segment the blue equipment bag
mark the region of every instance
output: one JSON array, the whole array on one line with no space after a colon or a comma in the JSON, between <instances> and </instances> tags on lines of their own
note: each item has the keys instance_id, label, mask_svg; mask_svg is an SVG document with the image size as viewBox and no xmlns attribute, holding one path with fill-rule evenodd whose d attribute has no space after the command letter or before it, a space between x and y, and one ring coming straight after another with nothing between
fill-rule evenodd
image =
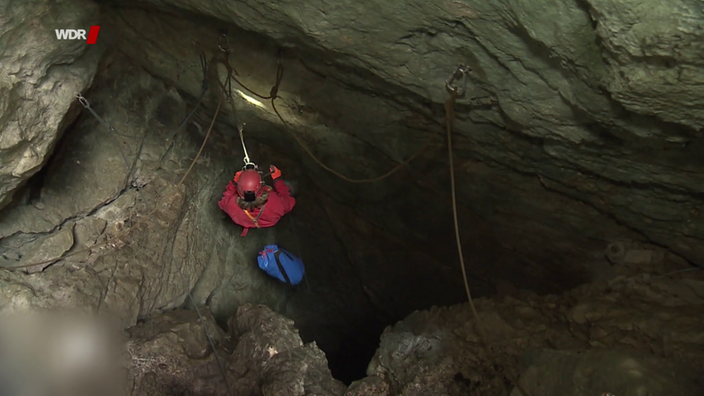
<instances>
[{"instance_id":1,"label":"blue equipment bag","mask_svg":"<svg viewBox=\"0 0 704 396\"><path fill-rule=\"evenodd\" d=\"M276 245L267 245L263 250L259 252L258 261L259 267L269 275L279 280L292 286L297 285L303 278L305 271L303 261L284 249L280 248Z\"/></svg>"}]
</instances>

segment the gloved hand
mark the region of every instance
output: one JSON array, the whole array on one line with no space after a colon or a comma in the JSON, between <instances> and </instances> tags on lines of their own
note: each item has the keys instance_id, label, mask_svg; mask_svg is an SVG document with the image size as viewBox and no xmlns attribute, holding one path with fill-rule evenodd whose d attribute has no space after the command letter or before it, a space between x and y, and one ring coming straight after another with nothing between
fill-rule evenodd
<instances>
[{"instance_id":1,"label":"gloved hand","mask_svg":"<svg viewBox=\"0 0 704 396\"><path fill-rule=\"evenodd\" d=\"M281 177L282 174L280 170L274 165L270 165L269 171L270 169L272 179L275 180Z\"/></svg>"},{"instance_id":2,"label":"gloved hand","mask_svg":"<svg viewBox=\"0 0 704 396\"><path fill-rule=\"evenodd\" d=\"M240 171L239 171L235 174L234 178L234 182L237 183L238 183L238 181L240 177L243 172L242 170Z\"/></svg>"}]
</instances>

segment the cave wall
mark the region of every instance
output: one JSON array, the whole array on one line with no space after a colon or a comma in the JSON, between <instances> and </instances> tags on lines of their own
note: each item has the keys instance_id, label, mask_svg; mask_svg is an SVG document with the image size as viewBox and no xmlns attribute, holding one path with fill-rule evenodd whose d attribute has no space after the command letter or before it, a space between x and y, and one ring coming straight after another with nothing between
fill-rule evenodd
<instances>
[{"instance_id":1,"label":"cave wall","mask_svg":"<svg viewBox=\"0 0 704 396\"><path fill-rule=\"evenodd\" d=\"M17 49L22 33L38 30L23 17L41 15L42 36L28 41L51 48L53 29L67 9L52 9L49 3L32 3L33 8L14 7L15 16L2 35L3 65L16 68L3 74L6 90L2 123L3 170L11 170L1 190L0 246L4 268L46 259L48 263L22 272L0 272L3 311L31 307L75 306L115 312L126 328L140 319L187 303L186 290L192 290L197 304L208 302L225 317L245 302L264 303L304 324L302 329L324 329L319 342L334 354L350 353L334 345L354 334L431 304L449 304L463 298L452 237L445 148L439 137L428 152L392 177L373 185L348 184L320 168L295 144L272 111L238 102L238 114L224 113L192 179L184 186L175 186L203 138L203 131L191 125L172 142L169 136L192 105L202 83L194 40L212 52L220 29L227 27L237 69L251 88L266 94L273 80L277 47L283 46L286 69L279 107L284 117L327 165L353 177L375 177L414 153L431 133L441 133L443 83L458 61L472 65L468 97L459 101L455 136L462 230L470 264L470 283L482 295L501 288L502 280L543 293L563 290L589 279L609 277L616 265L635 265L635 272L702 263L701 225L697 222L701 197L701 45L701 4L686 1L638 8L624 2L557 2L539 9L512 2L486 4L469 2L374 4L305 3L140 1L102 9L103 42L90 51L79 43L34 52ZM256 158L277 163L301 182L305 192L294 215L299 233L286 226L254 233L246 241L214 205L241 158L233 124L245 120ZM256 270L252 258L259 246L274 241L300 247L309 269L310 293L291 293ZM83 113L52 162L37 206L10 197L43 165L79 109L73 95L93 84L87 94L96 110L129 137L109 136L87 112ZM210 96L195 120L206 126L216 105ZM323 314L339 307L356 326ZM80 25L96 17L96 7L81 8ZM136 165L131 175L123 166L122 149ZM99 66L97 61L105 48L118 49ZM621 333L631 332L632 315L625 315ZM27 129L25 117L39 117L35 126ZM453 315L453 319L466 324L468 315ZM608 345L629 344L629 336ZM649 336L658 339L663 323ZM158 223L167 239L154 233ZM58 262L63 253L78 254Z\"/></svg>"},{"instance_id":2,"label":"cave wall","mask_svg":"<svg viewBox=\"0 0 704 396\"><path fill-rule=\"evenodd\" d=\"M214 33L231 23L275 40L290 58L284 58L289 70L300 66L318 75L317 79L289 71L281 87L280 111L326 165L354 178L376 177L416 152L429 133L441 133L444 81L460 61L472 67L467 97L458 103L455 141L459 190L465 248L470 252L473 287L488 291L494 277L543 292L559 291L601 276L623 260L605 257L606 248L615 244L628 250L652 252L648 257L630 264L645 265L701 260L698 212L700 201L700 126L697 115L698 61L693 52L664 44L669 36L672 42L696 42L696 3L683 1L673 8L671 19L660 19L660 5L630 13L602 2L559 2L540 8L508 2L491 5L469 2L374 4L374 12L357 19L358 5L321 2L262 4L183 1L163 2L140 1L120 4L150 6L167 13L192 12L178 21L151 13L141 16L127 8L117 11L136 34L123 26L123 49L151 70L195 96L198 91L197 63L182 58L194 36L203 48L215 47ZM394 176L374 184L350 184L326 172L297 149L305 171L322 191L334 191L337 198L355 205L355 211L385 231L422 247L440 262L457 262L452 243L446 156L440 138L428 152ZM233 61L249 87L266 94L273 83L275 47L257 56L246 43L257 41L256 36L230 28L234 50ZM283 133L256 136L272 146L291 152L295 142ZM162 31L180 43L173 49L160 40L150 43L141 32ZM626 29L635 20L659 26L657 30ZM271 109L257 115L280 125ZM425 205L404 197L424 198L429 191L433 194ZM643 93L646 82L659 95Z\"/></svg>"},{"instance_id":3,"label":"cave wall","mask_svg":"<svg viewBox=\"0 0 704 396\"><path fill-rule=\"evenodd\" d=\"M231 23L275 40L292 54L286 61L313 73L309 78L284 79L282 112L326 164L353 177L376 176L415 152L442 119L443 81L459 61L473 67L467 97L457 105L456 138L460 195L466 247L473 254L473 286L490 290L490 278L499 275L539 291L561 290L609 269L603 251L613 241L646 245L647 249L663 248L696 264L700 256L698 238L699 173L697 99L696 46L664 45L666 36L688 42L696 35L697 4L681 1L671 17L653 22L657 29L624 29L634 21L655 21L658 6L625 15L610 2L560 2L546 8L529 9L516 3L484 4L449 2L438 5L406 5L380 4L364 20L351 18L357 8L318 2L299 7L295 1L280 4L197 2L152 3L144 1L119 4L157 7L166 13L188 11L215 18L221 21L186 14L193 26L131 11L129 18L118 18L112 10L104 13L103 45L119 44L131 57L191 95L197 95L201 83L192 43L194 37L206 47L213 45L215 32ZM334 191L389 234L431 245L426 254L448 264L455 259L448 227L446 161L439 141L429 152L395 176L375 185L350 185L329 175L298 150L298 159L319 190ZM251 70L246 79L257 92L267 92L274 75L270 54L241 49L237 67ZM426 216L410 199L388 205L374 204L403 195L420 196L433 190L434 216ZM43 162L57 140L59 127L41 143L23 140ZM291 149L292 141L280 133L257 136L274 147ZM4 198L39 168L41 161L8 184ZM59 53L69 61L73 48L86 49L70 42ZM270 110L256 115L278 124ZM69 107L69 96L61 98L58 110ZM429 243L428 235L448 236ZM659 94L643 94L646 85ZM43 64L55 63L55 57L47 56ZM35 12L45 12L48 6L37 5ZM169 36L174 45L155 38ZM237 33L254 43L254 36ZM501 262L502 272L489 261ZM57 22L44 18L49 28ZM92 73L77 73L84 79Z\"/></svg>"},{"instance_id":4,"label":"cave wall","mask_svg":"<svg viewBox=\"0 0 704 396\"><path fill-rule=\"evenodd\" d=\"M404 202L410 188L418 189L403 172L378 184L351 186L322 172L290 136L290 132L302 133L314 151L324 161L331 160L332 166L357 177L374 176L377 172L374 152L367 158L371 144L320 123L327 122L322 115L302 108L307 104L297 96L286 96L278 105L278 109L294 128L288 132L282 128L274 111L263 112L242 100L238 101L235 119L246 124L245 140L266 146L252 158L265 165L269 159L287 161L281 164L285 176L300 180L302 198L298 202L293 216L302 234L300 246L307 261L312 261L314 267L330 266L339 271L340 263L329 265L329 256L349 261L348 254L365 253L367 258L354 260L354 271L372 282L375 277L385 284L389 273L402 277L406 273L419 281L438 271L446 271L451 275L443 279L456 284L458 293L448 292L447 303L461 298L461 282L455 278L460 269L446 258L453 256L452 244L437 240L449 248L439 258L428 254L439 250L422 246L416 249L404 241L404 237L423 242L433 232L441 232L441 225L423 221L421 216L412 216L414 202ZM116 9L114 22L121 32L118 48L153 75L163 77L194 97L199 94L201 73L194 41L209 54L215 47L217 36L212 34L216 21L205 19L200 23L177 16L171 17L133 9ZM349 95L341 109L328 110L340 118L342 109L349 110L353 105L372 115L371 120L357 121L360 130L369 129L361 121L376 125L382 114L392 111L391 103L381 101L369 101L368 96L351 91L333 81L324 83L320 77L294 58L287 58L281 92L299 93L316 91L320 96L321 103L329 98ZM250 89L260 93L269 91L275 75L276 47L259 36L237 31L234 27L224 25L233 31L228 40L235 49L231 58L232 64ZM221 122L215 123L231 140L231 168L237 169L243 156L236 134L232 113L227 109L221 109ZM390 253L401 254L403 249L395 247L373 251L375 245L382 246L387 239L403 245L409 254L425 254L425 260L410 264L417 270L424 264L426 273L396 266ZM399 294L410 298L429 287L422 285L410 288L408 284L387 285L388 292L372 286L377 292L389 295ZM167 46L157 41L143 41L144 32L155 28L175 37L177 31L183 39ZM322 250L338 244L347 245L347 249L328 255ZM419 131L420 136L410 137L420 148L428 133ZM389 309L407 312L411 304L400 302L398 307ZM289 219L283 219L278 228L285 232L290 228ZM376 228L373 245L363 238ZM206 105L209 112L214 112L216 105L209 97ZM381 157L385 166L394 166L393 162ZM353 119L347 117L334 123L343 124ZM408 129L404 126L398 126L399 134ZM350 167L350 161L358 161L359 166ZM444 287L432 288L442 295ZM451 218L445 217L444 224L450 224ZM344 222L357 222L346 228ZM406 118L412 115L405 113L401 117Z\"/></svg>"},{"instance_id":5,"label":"cave wall","mask_svg":"<svg viewBox=\"0 0 704 396\"><path fill-rule=\"evenodd\" d=\"M196 49L214 50L220 28L229 28L234 64L253 90L267 93L275 73L274 53L283 45L287 73L281 88L280 109L291 130L304 138L324 163L353 177L373 177L414 153L431 133L441 133L442 111L434 103L441 101L444 78L459 60L473 66L467 98L458 104L456 145L461 222L471 268L472 286L484 293L493 290L497 278L542 292L562 290L605 272L614 262L622 264L629 248L656 252L630 264L650 264L680 257L698 263L698 174L696 96L686 92L660 102L639 93L643 85L626 85L622 75L652 79L650 86L665 87L668 76L678 70L687 90L697 90L696 73L685 73L698 65L690 50L671 49L672 62L654 62L652 56L636 57L636 46L627 37L646 37L637 44L643 54L659 54L668 49L648 38L670 33L666 23L656 30L619 31L630 18L648 21L658 8L624 16L600 3L561 3L540 12L516 4L488 5L453 2L426 8L408 5L402 12L390 4L381 4L369 19L333 24L357 8L334 8L326 3L311 3L295 12L296 1L273 5L244 3L234 10L228 2L169 2L169 12L128 8L150 2L129 2L104 10L103 48L114 46L133 60L187 95L198 96L201 79ZM377 184L351 184L330 175L304 154L282 127L271 109L264 111L243 104L219 128L233 130L234 123L246 119L252 139L273 149L270 158L286 154L323 208L316 221L329 222L350 263L349 272L367 284L396 275L399 287L371 286L365 293L397 316L406 313L424 289L436 291L435 301L446 304L462 297L452 238L446 164L440 140L410 166ZM97 203L82 199L71 202L48 202L54 210L42 216L31 215L36 208L22 207L5 217L25 216L31 221L18 227L9 220L3 221L3 238L18 233L41 234L57 228L74 215L91 212ZM58 138L58 126L39 144L29 139L21 143L44 159ZM98 178L99 203L114 199L121 186ZM684 41L691 39L696 19L681 18L677 30ZM371 252L364 237L372 233L391 247ZM72 246L71 236L65 234L53 242L61 252ZM604 250L616 240L623 257L606 257ZM697 10L695 5L681 1L677 12L684 16ZM62 62L70 62L78 43L67 43ZM17 17L5 39L15 38L22 27ZM6 186L16 186L37 170L37 166ZM64 103L55 109L69 109L68 97L47 95ZM42 53L44 66L58 62L51 53ZM39 3L29 10L40 14L50 8ZM80 74L86 85L93 76L90 72ZM203 107L213 112L212 96ZM680 124L673 123L672 113L680 115ZM679 103L679 112L671 112L672 103ZM225 170L233 163L221 158ZM58 21L45 18L48 28ZM210 247L199 253L211 257ZM278 42L262 42L261 35ZM16 262L16 253L4 258ZM554 36L553 31L573 33Z\"/></svg>"},{"instance_id":6,"label":"cave wall","mask_svg":"<svg viewBox=\"0 0 704 396\"><path fill-rule=\"evenodd\" d=\"M79 107L73 97L90 86L103 48L87 46L81 42L56 40L53 29L84 26L99 22L101 16L100 7L92 1L78 1L66 3L59 3L48 1L36 2L28 7L25 2L7 0L2 2L3 14L0 21L0 209L9 204L16 190L20 187L45 164L62 132L75 118Z\"/></svg>"},{"instance_id":7,"label":"cave wall","mask_svg":"<svg viewBox=\"0 0 704 396\"><path fill-rule=\"evenodd\" d=\"M304 200L296 207L301 217L297 236L285 221L279 228L252 230L246 238L239 237L240 230L216 205L232 174L241 167L241 150L229 124L217 122L205 148L183 185L178 185L202 143L213 114L211 109L202 109L186 127L174 135L180 122L196 104L168 83L153 77L119 50L109 52L100 65L92 88L84 93L95 113L114 129L109 130L91 113L85 110L67 132L45 169L46 174L32 187L39 192L33 201L16 200L0 214L1 284L0 312L46 309L75 308L112 314L125 328L154 315L192 303L186 293L190 290L197 305L209 303L222 325L244 303L265 304L295 320L306 342L316 339L329 355L339 357L346 353L356 354L358 377L371 356L379 333L389 319L388 313L376 313L342 247L331 235L332 223L318 201ZM309 275L306 287L297 293L268 277L256 267L256 254L264 245L277 242L295 251L304 246ZM295 177L296 163L254 140L248 143L250 154L266 162L274 162ZM272 127L267 121L248 120L247 131L255 136ZM398 305L406 312L412 309L408 301Z\"/></svg>"},{"instance_id":8,"label":"cave wall","mask_svg":"<svg viewBox=\"0 0 704 396\"><path fill-rule=\"evenodd\" d=\"M674 53L683 63L653 64L652 59L628 58L615 43L625 35L650 35L650 31L620 32L618 13L599 4L561 3L540 14L516 4L488 5L453 2L427 8L409 6L397 18L395 5L381 5L372 18L390 17L386 24L370 20L341 24L346 30L331 31L334 19L346 17L355 7L327 9L327 3L310 4L294 13L295 1L274 6L246 3L237 8L215 2L157 4L154 10L149 2L128 2L104 9L100 48L113 47L184 95L197 97L202 83L196 50L213 51L221 28L228 28L233 52L232 61L248 86L258 92L269 92L275 73L275 55L282 46L286 70L278 107L290 127L285 130L273 112L239 102L237 115L225 113L218 129L233 132L235 122L248 121L248 139L268 147L262 157L293 161L289 169L314 196L308 210L301 204L303 233L322 222L334 240L335 261L346 262L347 274L369 286L364 292L376 311L401 317L432 293L434 302L446 304L463 298L451 229L446 158L440 136L415 162L378 184L350 184L323 170L295 144L288 131L300 135L324 163L351 177L375 177L416 152L430 134L441 134L443 82L458 60L472 65L468 96L458 103L455 140L461 222L472 287L482 295L495 290L498 279L541 292L561 291L589 279L609 276L613 264L662 265L684 258L697 264L698 168L696 110L677 125L665 116L651 117L678 101L687 109L691 95L674 96L661 103L627 90L641 88L603 82L622 77L615 69L633 68L628 74L664 79L664 68L690 70L697 61L687 62L688 51ZM71 207L31 219L31 228L5 226L4 238L18 232L45 233L76 213L88 213L94 205L80 200ZM308 261L321 246L300 244ZM239 157L237 142L228 142L225 155ZM687 37L692 19L682 18L679 33ZM70 236L55 241L60 252L72 244ZM237 161L220 159L223 176ZM100 202L115 196L115 186L107 186ZM368 234L386 248L370 249ZM207 97L203 109L214 112L213 97ZM220 278L220 272L205 271L206 279ZM391 287L383 281L390 275L399 280ZM630 97L639 99L640 105L620 103ZM684 2L678 12L684 13L695 6ZM206 286L196 291L208 297L212 291ZM327 18L306 18L321 11ZM619 95L604 89L621 86ZM212 257L210 247L199 254ZM619 254L606 255L607 246ZM574 33L554 36L553 31ZM184 116L188 106L176 111ZM310 231L305 240L316 240Z\"/></svg>"},{"instance_id":9,"label":"cave wall","mask_svg":"<svg viewBox=\"0 0 704 396\"><path fill-rule=\"evenodd\" d=\"M14 272L2 271L0 278L4 292L0 306L3 312L27 309L74 307L111 313L126 327L132 326L138 319L188 304L187 291L192 290L196 304L203 304L221 291L228 290L229 303L236 305L246 301L277 307L284 295L281 288L253 265L252 261L263 244L275 241L275 234L261 233L245 240L239 238L239 232L215 205L233 171L228 159L228 145L218 144L216 139L202 155L183 185L178 184L193 160L206 132L191 123L178 134L172 135L183 118L172 115L179 108L185 115L187 105L176 91L150 76L119 54L113 53L104 59L94 87L85 93L94 111L115 130L109 132L90 112L84 112L67 135L49 168L37 202L15 201L3 211L0 223L0 262L4 268L18 268ZM200 205L205 200L212 205Z\"/></svg>"},{"instance_id":10,"label":"cave wall","mask_svg":"<svg viewBox=\"0 0 704 396\"><path fill-rule=\"evenodd\" d=\"M468 303L416 312L385 330L378 349L368 368L368 376L349 387L347 395L456 395L477 394L518 396L522 394L537 395L630 395L649 394L694 395L702 393L702 311L704 307L702 274L696 271L683 278L667 278L644 274L616 277L607 282L597 282L581 286L560 295L536 296L524 291L516 291L476 300L478 319L474 317ZM523 389L511 386L518 377Z\"/></svg>"},{"instance_id":11,"label":"cave wall","mask_svg":"<svg viewBox=\"0 0 704 396\"><path fill-rule=\"evenodd\" d=\"M354 264L353 272L368 285L374 301L396 317L402 317L413 307L428 307L428 294L439 305L462 300L461 273L456 261L446 164L439 135L431 149L409 167L378 183L351 184L327 173L306 154L288 133L293 132L302 137L322 162L348 176L358 178L376 177L419 150L430 135L442 132L438 117L423 116L388 98L371 96L336 78L340 72L316 60L321 55L294 48L284 60L285 68L278 109L286 121L290 131L282 130L280 121L270 108L264 112L243 102L236 119L249 125L247 139L259 141L272 148L274 155L294 156L303 179L302 188L311 192L319 209L311 211L313 219L308 221L307 215L296 215L297 222L331 222L337 238ZM118 8L112 14L116 30L121 31L118 47L154 75L163 77L194 97L199 94L201 74L196 55L198 49L212 51L218 40L212 33L225 27L230 30L229 43L234 48L231 62L248 88L260 93L269 92L275 74L277 46L262 41L261 37L211 19L194 16L169 16L143 10ZM495 278L503 278L543 292L561 290L587 278L579 262L565 270L528 263L501 243L502 239L472 205L461 199L460 222L473 225L464 229L466 244L472 256L471 285L481 294L492 292ZM432 195L432 210L425 211L419 202L430 190ZM160 34L174 37L173 45L165 45L161 40L144 40ZM223 116L225 127L234 134L233 117L229 114ZM250 129L261 119L269 122L264 129ZM308 260L315 260L315 248L304 254ZM214 98L208 98L205 105L214 112ZM388 285L389 276L400 281ZM307 241L313 241L317 238L313 233Z\"/></svg>"},{"instance_id":12,"label":"cave wall","mask_svg":"<svg viewBox=\"0 0 704 396\"><path fill-rule=\"evenodd\" d=\"M277 314L267 307L246 304L240 307L229 321L229 331L225 332L215 324L209 311L204 308L202 321L194 311L173 312L157 317L130 330L131 339L129 344L130 358L128 385L133 394L163 395L180 394L205 395L291 395L302 396L307 394L326 395L342 395L345 391L345 385L331 377L324 354L314 343L303 343L292 321ZM213 351L203 328L208 331L216 346Z\"/></svg>"}]
</instances>

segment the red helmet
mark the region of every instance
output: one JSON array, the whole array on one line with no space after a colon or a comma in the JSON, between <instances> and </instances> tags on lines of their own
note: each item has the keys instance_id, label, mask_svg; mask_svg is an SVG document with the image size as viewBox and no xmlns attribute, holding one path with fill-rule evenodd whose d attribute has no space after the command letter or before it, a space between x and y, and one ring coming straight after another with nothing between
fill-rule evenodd
<instances>
[{"instance_id":1,"label":"red helmet","mask_svg":"<svg viewBox=\"0 0 704 396\"><path fill-rule=\"evenodd\" d=\"M243 171L239 177L237 184L237 194L246 201L251 202L262 195L264 183L262 182L260 173L256 170L252 169L248 169Z\"/></svg>"}]
</instances>

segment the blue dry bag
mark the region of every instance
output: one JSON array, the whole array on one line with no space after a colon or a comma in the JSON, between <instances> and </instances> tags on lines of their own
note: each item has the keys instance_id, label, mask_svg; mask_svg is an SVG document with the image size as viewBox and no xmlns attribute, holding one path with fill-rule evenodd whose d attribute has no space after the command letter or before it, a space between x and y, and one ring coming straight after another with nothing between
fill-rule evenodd
<instances>
[{"instance_id":1,"label":"blue dry bag","mask_svg":"<svg viewBox=\"0 0 704 396\"><path fill-rule=\"evenodd\" d=\"M303 278L305 271L303 261L284 249L280 248L276 245L267 245L263 250L259 252L258 261L259 267L269 275L293 286L298 284Z\"/></svg>"}]
</instances>

